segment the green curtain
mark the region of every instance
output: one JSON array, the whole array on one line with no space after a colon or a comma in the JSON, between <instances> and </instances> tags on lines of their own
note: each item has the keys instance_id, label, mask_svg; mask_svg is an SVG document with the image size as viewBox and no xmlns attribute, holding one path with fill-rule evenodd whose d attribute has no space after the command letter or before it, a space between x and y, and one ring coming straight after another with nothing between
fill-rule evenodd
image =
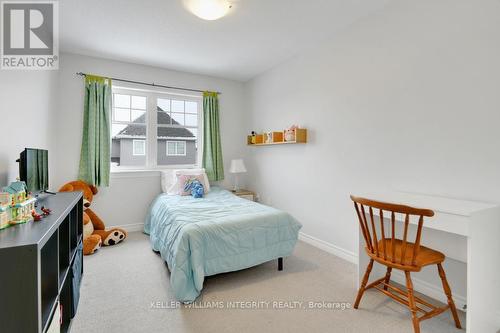
<instances>
[{"instance_id":1,"label":"green curtain","mask_svg":"<svg viewBox=\"0 0 500 333\"><path fill-rule=\"evenodd\" d=\"M84 112L83 132L79 172L79 179L84 181L91 185L98 186L109 186L111 137L110 133L111 97L111 80L100 77L87 75L85 79L85 89Z\"/></svg>"},{"instance_id":2,"label":"green curtain","mask_svg":"<svg viewBox=\"0 0 500 333\"><path fill-rule=\"evenodd\" d=\"M215 92L203 92L203 120L204 124L203 139L203 167L205 168L209 181L219 181L224 179L224 173L222 152L220 135L219 120L219 111L218 94Z\"/></svg>"}]
</instances>

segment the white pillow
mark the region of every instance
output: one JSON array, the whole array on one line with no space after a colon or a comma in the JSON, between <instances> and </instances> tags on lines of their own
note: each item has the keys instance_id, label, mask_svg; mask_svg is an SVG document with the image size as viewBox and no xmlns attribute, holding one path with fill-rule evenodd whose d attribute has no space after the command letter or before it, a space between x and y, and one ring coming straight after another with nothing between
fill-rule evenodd
<instances>
[{"instance_id":1,"label":"white pillow","mask_svg":"<svg viewBox=\"0 0 500 333\"><path fill-rule=\"evenodd\" d=\"M164 193L168 193L169 189L171 188L175 181L174 175L174 170L172 169L168 170L165 170L161 171L161 186L162 190Z\"/></svg>"},{"instance_id":2,"label":"white pillow","mask_svg":"<svg viewBox=\"0 0 500 333\"><path fill-rule=\"evenodd\" d=\"M180 195L183 191L184 184L181 183L178 176L183 175L196 175L203 174L203 179L204 193L208 193L210 189L210 184L204 168L199 169L181 169L173 170L172 175L173 182L166 192L167 194L172 195Z\"/></svg>"}]
</instances>

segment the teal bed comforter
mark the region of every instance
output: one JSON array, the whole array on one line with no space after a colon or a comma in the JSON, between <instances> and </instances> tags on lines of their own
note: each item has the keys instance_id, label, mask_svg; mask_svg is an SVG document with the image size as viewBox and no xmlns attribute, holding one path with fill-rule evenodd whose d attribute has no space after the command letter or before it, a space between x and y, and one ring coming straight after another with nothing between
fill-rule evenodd
<instances>
[{"instance_id":1,"label":"teal bed comforter","mask_svg":"<svg viewBox=\"0 0 500 333\"><path fill-rule=\"evenodd\" d=\"M168 265L171 274L170 281L176 298L180 301L188 303L194 301L199 295L203 287L204 277L220 273L240 270L291 254L297 241L299 231L301 224L285 212L238 197L226 190L214 186L204 198L196 199L190 196L172 196L164 194L159 195L152 204L145 222L144 232L149 235L153 250L159 252Z\"/></svg>"}]
</instances>

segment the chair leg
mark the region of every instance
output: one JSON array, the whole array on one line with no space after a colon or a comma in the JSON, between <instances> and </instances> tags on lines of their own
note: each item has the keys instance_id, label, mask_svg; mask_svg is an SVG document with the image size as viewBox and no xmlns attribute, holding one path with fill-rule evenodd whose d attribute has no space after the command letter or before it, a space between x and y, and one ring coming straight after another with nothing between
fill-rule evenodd
<instances>
[{"instance_id":1,"label":"chair leg","mask_svg":"<svg viewBox=\"0 0 500 333\"><path fill-rule=\"evenodd\" d=\"M372 259L370 259L370 261L368 265L367 266L364 276L357 295L354 306L355 309L359 309L358 308L360 302L369 278L373 265L374 260Z\"/></svg>"},{"instance_id":2,"label":"chair leg","mask_svg":"<svg viewBox=\"0 0 500 333\"><path fill-rule=\"evenodd\" d=\"M437 264L438 268L438 272L440 277L441 278L444 291L447 297L448 302L456 327L460 329L462 328L460 322L455 304L452 298L452 294L446 277L445 272L441 264L439 264L441 263Z\"/></svg>"},{"instance_id":3,"label":"chair leg","mask_svg":"<svg viewBox=\"0 0 500 333\"><path fill-rule=\"evenodd\" d=\"M391 273L392 271L392 267L387 267L387 269L384 282L387 284L390 282ZM383 287L384 290L388 290L388 287L386 286Z\"/></svg>"},{"instance_id":4,"label":"chair leg","mask_svg":"<svg viewBox=\"0 0 500 333\"><path fill-rule=\"evenodd\" d=\"M419 320L417 316L417 310L414 297L413 285L409 271L405 271L406 279L406 286L408 290L408 298L410 309L412 316L413 325L415 333L420 333Z\"/></svg>"}]
</instances>

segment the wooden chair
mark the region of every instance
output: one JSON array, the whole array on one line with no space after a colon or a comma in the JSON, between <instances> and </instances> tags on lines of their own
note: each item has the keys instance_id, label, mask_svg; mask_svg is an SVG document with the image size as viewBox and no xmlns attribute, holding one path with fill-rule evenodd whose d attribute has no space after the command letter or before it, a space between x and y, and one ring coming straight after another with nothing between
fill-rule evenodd
<instances>
[{"instance_id":1,"label":"wooden chair","mask_svg":"<svg viewBox=\"0 0 500 333\"><path fill-rule=\"evenodd\" d=\"M445 311L450 309L457 328L461 328L460 322L449 285L442 264L446 257L442 253L420 245L424 217L431 217L435 214L432 210L415 208L408 206L375 201L363 198L350 196L354 203L362 233L366 243L365 250L370 259L356 298L354 308L357 309L365 290L374 288L409 308L411 312L414 330L415 333L420 333L420 321L431 318ZM414 295L413 287L410 272L419 272L423 266L436 265L448 302L447 306L439 308ZM393 268L405 271L407 292L395 286L390 284L391 273ZM385 276L367 285L374 261L388 267ZM418 216L418 225L414 243L407 241L409 223L411 216ZM396 213L405 214L403 235L403 239L396 238ZM373 212L375 208L379 210L379 216L380 228L377 230ZM390 223L384 223L384 211L388 212ZM386 237L386 229L385 224L390 224L390 237ZM416 316L418 312L424 313L420 317ZM381 234L379 239L377 233Z\"/></svg>"}]
</instances>

